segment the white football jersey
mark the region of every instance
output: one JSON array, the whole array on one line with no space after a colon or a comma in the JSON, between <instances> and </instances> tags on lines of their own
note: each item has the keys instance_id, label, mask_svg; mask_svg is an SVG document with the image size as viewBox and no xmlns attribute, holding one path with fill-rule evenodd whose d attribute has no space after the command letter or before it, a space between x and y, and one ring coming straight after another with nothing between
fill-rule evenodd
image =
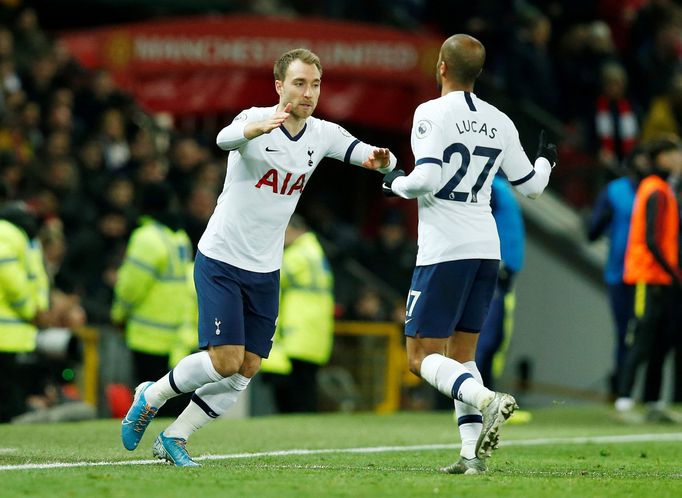
<instances>
[{"instance_id":1,"label":"white football jersey","mask_svg":"<svg viewBox=\"0 0 682 498\"><path fill-rule=\"evenodd\" d=\"M251 108L238 115L231 124L218 134L218 145L229 150L231 141L220 137L229 137L237 147L229 153L224 187L198 247L204 255L246 270L265 273L279 269L281 264L286 226L310 177L323 157L330 157L358 166L367 158L374 147L359 141L343 128L333 123L312 117L308 118L302 131L294 138L282 126L248 141L243 136L244 127L250 122L263 120L273 115L277 108L273 106L266 108ZM391 163L387 171L396 166L395 156L391 155Z\"/></svg>"},{"instance_id":2,"label":"white football jersey","mask_svg":"<svg viewBox=\"0 0 682 498\"><path fill-rule=\"evenodd\" d=\"M500 167L513 185L521 185L532 180L534 193L542 192L547 183L551 169L548 161L540 158L536 163L538 178L534 178L536 171L523 150L514 124L504 113L469 92L455 91L420 105L415 112L411 138L411 143L416 163L413 185L421 172L434 176L433 181L422 181L423 191L410 190L411 176L396 179L392 190L404 197L418 197L419 220L417 265L422 266L447 261L466 259L500 259L499 238L490 205L491 185L497 171Z\"/></svg>"}]
</instances>

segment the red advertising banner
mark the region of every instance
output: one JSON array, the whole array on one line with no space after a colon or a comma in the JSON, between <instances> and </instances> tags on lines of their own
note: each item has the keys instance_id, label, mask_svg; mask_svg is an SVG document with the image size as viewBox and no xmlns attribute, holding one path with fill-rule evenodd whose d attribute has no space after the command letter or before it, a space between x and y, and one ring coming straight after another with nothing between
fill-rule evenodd
<instances>
[{"instance_id":1,"label":"red advertising banner","mask_svg":"<svg viewBox=\"0 0 682 498\"><path fill-rule=\"evenodd\" d=\"M64 34L62 38L74 56L86 67L107 67L122 87L132 92L149 111L167 111L175 114L234 111L255 105L274 105L276 98L272 68L274 62L284 51L298 47L308 47L320 56L323 67L323 92L317 112L333 120L350 121L402 130L409 128L412 113L419 102L435 96L435 65L441 41L389 28L312 19L287 19L246 16L226 17L207 16L139 23Z\"/></svg>"}]
</instances>

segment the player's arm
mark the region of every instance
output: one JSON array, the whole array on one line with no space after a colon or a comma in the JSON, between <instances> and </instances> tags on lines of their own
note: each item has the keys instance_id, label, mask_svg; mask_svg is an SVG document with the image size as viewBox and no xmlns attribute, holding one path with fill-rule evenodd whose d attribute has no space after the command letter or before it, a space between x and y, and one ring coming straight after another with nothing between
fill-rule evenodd
<instances>
[{"instance_id":1,"label":"player's arm","mask_svg":"<svg viewBox=\"0 0 682 498\"><path fill-rule=\"evenodd\" d=\"M290 103L286 105L283 111L276 111L271 115L265 119L254 119L248 111L242 112L235 118L231 124L221 130L218 134L216 140L217 146L224 150L233 150L237 149L249 141L261 135L266 134L277 128L288 118L291 107Z\"/></svg>"},{"instance_id":2,"label":"player's arm","mask_svg":"<svg viewBox=\"0 0 682 498\"><path fill-rule=\"evenodd\" d=\"M679 270L672 267L666 259L659 245L659 241L662 240L662 236L663 224L657 222L660 213L664 213L666 206L666 197L659 192L653 192L646 201L646 239L647 247L652 254L659 265L672 277L673 281L678 285L682 285L682 277ZM676 209L676 205L671 208Z\"/></svg>"},{"instance_id":3,"label":"player's arm","mask_svg":"<svg viewBox=\"0 0 682 498\"><path fill-rule=\"evenodd\" d=\"M385 174L395 169L397 162L397 158L389 149L377 147L363 142L353 136L342 127L329 122L325 122L325 135L328 141L328 146L325 156L336 159L348 164L359 166Z\"/></svg>"},{"instance_id":4,"label":"player's arm","mask_svg":"<svg viewBox=\"0 0 682 498\"><path fill-rule=\"evenodd\" d=\"M397 159L393 153L387 148L379 148L372 145L361 142L356 139L357 143L349 145L350 154L346 162L368 169L382 173L387 173L395 169L397 163Z\"/></svg>"},{"instance_id":5,"label":"player's arm","mask_svg":"<svg viewBox=\"0 0 682 498\"><path fill-rule=\"evenodd\" d=\"M541 195L548 183L551 172L557 161L557 154L556 145L546 142L544 130L540 133L538 150L534 164L530 163L520 143L517 130L512 126L512 133L506 150L505 159L501 166L510 182L519 192L528 197L534 199Z\"/></svg>"},{"instance_id":6,"label":"player's arm","mask_svg":"<svg viewBox=\"0 0 682 498\"><path fill-rule=\"evenodd\" d=\"M442 162L437 159L423 158L418 160L415 168L407 177L402 170L395 170L384 177L384 182L382 186L385 194L389 195L392 193L403 198L410 199L433 192L438 188L441 177ZM424 159L428 162L419 162Z\"/></svg>"}]
</instances>

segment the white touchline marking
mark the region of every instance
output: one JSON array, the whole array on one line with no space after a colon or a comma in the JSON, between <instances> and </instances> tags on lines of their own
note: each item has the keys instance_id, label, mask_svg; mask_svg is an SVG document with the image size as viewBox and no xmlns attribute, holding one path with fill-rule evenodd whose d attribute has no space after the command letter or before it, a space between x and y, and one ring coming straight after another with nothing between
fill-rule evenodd
<instances>
[{"instance_id":1,"label":"white touchline marking","mask_svg":"<svg viewBox=\"0 0 682 498\"><path fill-rule=\"evenodd\" d=\"M16 448L0 448L0 455L3 454L14 453L18 451L18 449Z\"/></svg>"},{"instance_id":2,"label":"white touchline marking","mask_svg":"<svg viewBox=\"0 0 682 498\"><path fill-rule=\"evenodd\" d=\"M412 451L423 451L457 449L460 444L426 444L424 445L364 447L352 448L318 449L296 449L249 453L242 453L218 455L204 455L193 458L199 461L222 460L285 456L356 453L361 454ZM561 444L611 443L615 444L635 442L655 442L659 441L668 442L682 441L682 432L677 433L642 434L628 435L590 436L555 438L544 438L521 440L509 440L501 442L500 446L533 446ZM61 462L34 464L0 465L0 471L88 467L127 465L143 465L166 464L159 460L130 460L83 462Z\"/></svg>"}]
</instances>

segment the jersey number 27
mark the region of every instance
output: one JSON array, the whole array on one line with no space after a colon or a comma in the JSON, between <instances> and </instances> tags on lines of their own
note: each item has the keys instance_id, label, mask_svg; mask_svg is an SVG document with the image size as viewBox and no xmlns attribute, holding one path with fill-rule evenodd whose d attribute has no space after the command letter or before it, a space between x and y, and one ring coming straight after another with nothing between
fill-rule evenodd
<instances>
[{"instance_id":1,"label":"jersey number 27","mask_svg":"<svg viewBox=\"0 0 682 498\"><path fill-rule=\"evenodd\" d=\"M453 154L458 153L461 157L461 165L457 170L454 175L435 196L441 199L459 202L466 202L469 197L469 192L455 191L456 187L460 184L462 180L467 173L471 162L471 156L480 156L488 159L477 178L475 183L471 189L471 203L478 203L477 195L483 186L495 162L501 151L501 149L480 146L476 146L472 155L467 146L461 143L454 143L447 147L443 154L443 162L448 164Z\"/></svg>"}]
</instances>

